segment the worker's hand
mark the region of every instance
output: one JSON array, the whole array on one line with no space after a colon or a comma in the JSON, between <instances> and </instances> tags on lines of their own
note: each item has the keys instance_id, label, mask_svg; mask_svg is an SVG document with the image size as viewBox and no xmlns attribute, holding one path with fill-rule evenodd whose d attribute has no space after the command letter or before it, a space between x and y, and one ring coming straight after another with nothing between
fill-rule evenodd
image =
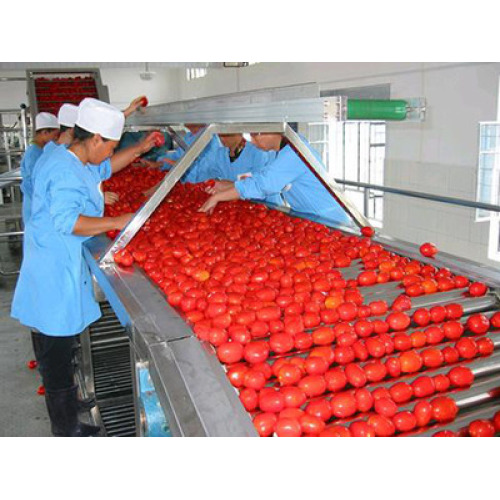
<instances>
[{"instance_id":1,"label":"worker's hand","mask_svg":"<svg viewBox=\"0 0 500 500\"><path fill-rule=\"evenodd\" d=\"M105 192L104 193L104 203L107 205L112 205L118 201L119 199L119 195L113 192L107 191Z\"/></svg>"},{"instance_id":2,"label":"worker's hand","mask_svg":"<svg viewBox=\"0 0 500 500\"><path fill-rule=\"evenodd\" d=\"M167 164L171 166L174 166L176 163L176 161L168 158L161 158L160 161Z\"/></svg>"},{"instance_id":3,"label":"worker's hand","mask_svg":"<svg viewBox=\"0 0 500 500\"><path fill-rule=\"evenodd\" d=\"M125 116L126 117L130 116L133 113L138 109L142 107L144 100L147 96L140 96L136 98L135 98L123 112Z\"/></svg>"},{"instance_id":4,"label":"worker's hand","mask_svg":"<svg viewBox=\"0 0 500 500\"><path fill-rule=\"evenodd\" d=\"M149 151L154 147L156 146L155 136L157 135L154 130L153 132L148 133L145 138L138 143L137 149L138 149L137 153L139 156Z\"/></svg>"},{"instance_id":5,"label":"worker's hand","mask_svg":"<svg viewBox=\"0 0 500 500\"><path fill-rule=\"evenodd\" d=\"M234 183L229 181L215 181L214 185L206 188L207 193L212 195L225 191L234 187Z\"/></svg>"},{"instance_id":6,"label":"worker's hand","mask_svg":"<svg viewBox=\"0 0 500 500\"><path fill-rule=\"evenodd\" d=\"M202 205L198 211L198 212L202 212L210 214L212 214L215 208L219 202L220 200L218 195L214 194Z\"/></svg>"},{"instance_id":7,"label":"worker's hand","mask_svg":"<svg viewBox=\"0 0 500 500\"><path fill-rule=\"evenodd\" d=\"M113 218L116 224L114 229L121 231L130 221L134 216L136 214L132 213L127 213L129 214L124 214Z\"/></svg>"}]
</instances>

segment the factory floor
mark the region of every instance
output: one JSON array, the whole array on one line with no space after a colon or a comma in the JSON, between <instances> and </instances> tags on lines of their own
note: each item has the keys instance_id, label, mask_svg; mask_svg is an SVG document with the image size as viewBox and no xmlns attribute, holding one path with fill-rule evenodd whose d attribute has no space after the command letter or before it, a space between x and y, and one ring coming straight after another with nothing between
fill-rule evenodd
<instances>
[{"instance_id":1,"label":"factory floor","mask_svg":"<svg viewBox=\"0 0 500 500\"><path fill-rule=\"evenodd\" d=\"M27 366L28 361L34 358L33 354L30 335L28 330L10 317L10 309L17 276L6 276L0 275L0 436L21 437L42 437L51 436L49 419L47 413L44 397L37 394L37 389L41 384L41 380L37 370L30 370ZM19 243L11 244L1 237L0 242L0 264L2 272L9 272L19 269L21 254Z\"/></svg>"}]
</instances>

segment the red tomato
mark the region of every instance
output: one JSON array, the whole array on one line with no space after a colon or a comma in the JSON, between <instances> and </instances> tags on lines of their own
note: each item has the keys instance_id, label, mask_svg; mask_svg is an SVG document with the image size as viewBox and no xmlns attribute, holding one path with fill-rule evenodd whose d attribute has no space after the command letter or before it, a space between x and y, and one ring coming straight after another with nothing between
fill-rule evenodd
<instances>
[{"instance_id":1,"label":"red tomato","mask_svg":"<svg viewBox=\"0 0 500 500\"><path fill-rule=\"evenodd\" d=\"M278 420L275 414L271 413L260 413L254 418L253 423L258 432L261 437L268 437L272 435L274 431L275 426Z\"/></svg>"},{"instance_id":2,"label":"red tomato","mask_svg":"<svg viewBox=\"0 0 500 500\"><path fill-rule=\"evenodd\" d=\"M422 357L415 351L409 351L401 354L399 358L401 365L401 371L404 373L414 373L420 370L423 364Z\"/></svg>"},{"instance_id":3,"label":"red tomato","mask_svg":"<svg viewBox=\"0 0 500 500\"><path fill-rule=\"evenodd\" d=\"M374 271L364 271L359 274L357 280L359 285L362 286L371 286L377 283L377 273Z\"/></svg>"},{"instance_id":4,"label":"red tomato","mask_svg":"<svg viewBox=\"0 0 500 500\"><path fill-rule=\"evenodd\" d=\"M360 337L365 338L363 337L368 337L373 333L373 329L374 329L373 325L370 321L364 320L360 320L355 323L354 328L356 334Z\"/></svg>"},{"instance_id":5,"label":"red tomato","mask_svg":"<svg viewBox=\"0 0 500 500\"><path fill-rule=\"evenodd\" d=\"M374 361L368 363L363 367L366 377L369 382L378 382L382 380L386 377L388 371L386 367L382 362L378 361Z\"/></svg>"},{"instance_id":6,"label":"red tomato","mask_svg":"<svg viewBox=\"0 0 500 500\"><path fill-rule=\"evenodd\" d=\"M443 322L446 318L446 309L442 306L435 306L430 309L431 321L434 323L438 323Z\"/></svg>"},{"instance_id":7,"label":"red tomato","mask_svg":"<svg viewBox=\"0 0 500 500\"><path fill-rule=\"evenodd\" d=\"M269 346L271 350L275 353L281 354L282 353L286 353L290 351L294 348L294 338L290 335L283 333L277 333L270 336L269 341Z\"/></svg>"},{"instance_id":8,"label":"red tomato","mask_svg":"<svg viewBox=\"0 0 500 500\"><path fill-rule=\"evenodd\" d=\"M491 354L494 350L494 344L492 340L489 338L486 337L476 340L476 344L478 349L479 354L482 356L487 356Z\"/></svg>"},{"instance_id":9,"label":"red tomato","mask_svg":"<svg viewBox=\"0 0 500 500\"><path fill-rule=\"evenodd\" d=\"M491 318L490 320L491 326L492 326L497 329L498 328L500 328L500 312L496 312Z\"/></svg>"},{"instance_id":10,"label":"red tomato","mask_svg":"<svg viewBox=\"0 0 500 500\"><path fill-rule=\"evenodd\" d=\"M347 382L347 378L344 372L341 368L335 368L326 372L324 376L327 386L328 391L333 392L337 392L341 390L346 386Z\"/></svg>"},{"instance_id":11,"label":"red tomato","mask_svg":"<svg viewBox=\"0 0 500 500\"><path fill-rule=\"evenodd\" d=\"M42 385L40 385L37 390L37 394L40 395L45 395L45 387Z\"/></svg>"},{"instance_id":12,"label":"red tomato","mask_svg":"<svg viewBox=\"0 0 500 500\"><path fill-rule=\"evenodd\" d=\"M467 338L462 338L455 343L455 347L458 351L461 357L465 359L471 359L476 356L478 351L476 343L473 339L465 337Z\"/></svg>"},{"instance_id":13,"label":"red tomato","mask_svg":"<svg viewBox=\"0 0 500 500\"><path fill-rule=\"evenodd\" d=\"M258 400L259 400L257 392L253 389L249 388L244 388L240 393L239 398L246 410L250 412L254 411L258 406Z\"/></svg>"},{"instance_id":14,"label":"red tomato","mask_svg":"<svg viewBox=\"0 0 500 500\"><path fill-rule=\"evenodd\" d=\"M351 434L348 428L340 425L334 425L332 426L327 428L318 435L321 437L351 437Z\"/></svg>"},{"instance_id":15,"label":"red tomato","mask_svg":"<svg viewBox=\"0 0 500 500\"><path fill-rule=\"evenodd\" d=\"M317 345L328 345L332 343L335 339L335 333L333 329L328 327L321 327L312 332L313 343Z\"/></svg>"},{"instance_id":16,"label":"red tomato","mask_svg":"<svg viewBox=\"0 0 500 500\"><path fill-rule=\"evenodd\" d=\"M370 355L375 358L380 358L385 355L386 351L384 343L380 339L376 338L368 338L365 342L366 347Z\"/></svg>"},{"instance_id":17,"label":"red tomato","mask_svg":"<svg viewBox=\"0 0 500 500\"><path fill-rule=\"evenodd\" d=\"M231 325L228 330L230 338L235 342L239 342L239 343L244 345L249 343L252 339L251 335L249 331L245 326L237 325Z\"/></svg>"},{"instance_id":18,"label":"red tomato","mask_svg":"<svg viewBox=\"0 0 500 500\"><path fill-rule=\"evenodd\" d=\"M459 360L460 356L458 351L455 347L447 346L442 350L444 358L446 364L451 364L455 363Z\"/></svg>"},{"instance_id":19,"label":"red tomato","mask_svg":"<svg viewBox=\"0 0 500 500\"><path fill-rule=\"evenodd\" d=\"M389 437L395 434L396 429L392 421L388 418L381 415L373 415L369 417L367 422L369 426L373 429L376 435L380 437Z\"/></svg>"},{"instance_id":20,"label":"red tomato","mask_svg":"<svg viewBox=\"0 0 500 500\"><path fill-rule=\"evenodd\" d=\"M217 355L219 359L222 363L236 363L242 359L244 353L244 349L243 345L237 342L227 342L220 345L217 349Z\"/></svg>"},{"instance_id":21,"label":"red tomato","mask_svg":"<svg viewBox=\"0 0 500 500\"><path fill-rule=\"evenodd\" d=\"M294 347L298 350L305 350L310 348L313 344L313 338L311 334L303 332L298 334L294 337Z\"/></svg>"},{"instance_id":22,"label":"red tomato","mask_svg":"<svg viewBox=\"0 0 500 500\"><path fill-rule=\"evenodd\" d=\"M352 345L352 349L354 353L355 359L359 360L360 361L364 361L368 359L369 355L369 353L363 341L357 341Z\"/></svg>"},{"instance_id":23,"label":"red tomato","mask_svg":"<svg viewBox=\"0 0 500 500\"><path fill-rule=\"evenodd\" d=\"M259 400L259 407L263 412L278 413L285 408L285 398L280 392L276 391L275 392L262 395L260 395Z\"/></svg>"},{"instance_id":24,"label":"red tomato","mask_svg":"<svg viewBox=\"0 0 500 500\"><path fill-rule=\"evenodd\" d=\"M359 411L364 413L369 411L373 407L374 401L373 397L370 391L366 388L362 388L356 390L354 394L356 400L357 408Z\"/></svg>"},{"instance_id":25,"label":"red tomato","mask_svg":"<svg viewBox=\"0 0 500 500\"><path fill-rule=\"evenodd\" d=\"M468 429L469 435L472 437L493 437L495 434L495 428L493 424L488 420L475 420L469 424Z\"/></svg>"},{"instance_id":26,"label":"red tomato","mask_svg":"<svg viewBox=\"0 0 500 500\"><path fill-rule=\"evenodd\" d=\"M297 315L292 315L284 318L284 331L290 335L294 336L304 331L304 326L303 321L301 316Z\"/></svg>"},{"instance_id":27,"label":"red tomato","mask_svg":"<svg viewBox=\"0 0 500 500\"><path fill-rule=\"evenodd\" d=\"M277 422L275 426L275 430L276 434L280 437L300 437L302 434L302 428L299 420L291 418L280 418Z\"/></svg>"},{"instance_id":28,"label":"red tomato","mask_svg":"<svg viewBox=\"0 0 500 500\"><path fill-rule=\"evenodd\" d=\"M269 326L266 322L260 321L255 321L250 327L250 332L252 336L252 338L260 338L267 337L269 333Z\"/></svg>"},{"instance_id":29,"label":"red tomato","mask_svg":"<svg viewBox=\"0 0 500 500\"><path fill-rule=\"evenodd\" d=\"M375 233L374 229L370 226L366 226L361 229L361 234L364 236L368 238L372 238L373 237Z\"/></svg>"},{"instance_id":30,"label":"red tomato","mask_svg":"<svg viewBox=\"0 0 500 500\"><path fill-rule=\"evenodd\" d=\"M500 430L500 411L496 412L493 418L493 423L496 431L499 432Z\"/></svg>"},{"instance_id":31,"label":"red tomato","mask_svg":"<svg viewBox=\"0 0 500 500\"><path fill-rule=\"evenodd\" d=\"M284 396L285 404L286 408L298 408L303 405L307 401L307 397L304 391L297 387L283 387L281 390L282 395Z\"/></svg>"},{"instance_id":32,"label":"red tomato","mask_svg":"<svg viewBox=\"0 0 500 500\"><path fill-rule=\"evenodd\" d=\"M447 319L456 320L456 319L460 319L463 315L464 312L461 304L449 304L445 306L446 314Z\"/></svg>"},{"instance_id":33,"label":"red tomato","mask_svg":"<svg viewBox=\"0 0 500 500\"><path fill-rule=\"evenodd\" d=\"M386 360L385 365L386 368L388 373L389 373L390 377L396 378L400 376L401 372L401 366L400 359L396 357L394 357Z\"/></svg>"},{"instance_id":34,"label":"red tomato","mask_svg":"<svg viewBox=\"0 0 500 500\"><path fill-rule=\"evenodd\" d=\"M345 374L349 383L354 387L363 387L367 382L367 378L365 373L363 369L358 365L353 363L347 365L345 369Z\"/></svg>"},{"instance_id":35,"label":"red tomato","mask_svg":"<svg viewBox=\"0 0 500 500\"><path fill-rule=\"evenodd\" d=\"M324 377L320 375L310 375L305 377L298 383L298 387L304 391L308 397L313 397L318 396L322 394L326 391L326 382Z\"/></svg>"},{"instance_id":36,"label":"red tomato","mask_svg":"<svg viewBox=\"0 0 500 500\"><path fill-rule=\"evenodd\" d=\"M414 396L417 398L421 398L429 396L435 393L435 385L434 381L431 377L427 376L421 376L414 380L411 385L412 385Z\"/></svg>"},{"instance_id":37,"label":"red tomato","mask_svg":"<svg viewBox=\"0 0 500 500\"><path fill-rule=\"evenodd\" d=\"M279 369L278 374L278 380L281 386L286 386L293 385L299 382L302 377L302 373L300 369L296 366L290 363L286 363Z\"/></svg>"},{"instance_id":38,"label":"red tomato","mask_svg":"<svg viewBox=\"0 0 500 500\"><path fill-rule=\"evenodd\" d=\"M397 431L402 432L408 432L414 429L417 425L417 420L414 414L409 411L403 411L397 413L392 419L393 422Z\"/></svg>"},{"instance_id":39,"label":"red tomato","mask_svg":"<svg viewBox=\"0 0 500 500\"><path fill-rule=\"evenodd\" d=\"M454 340L460 338L463 334L464 328L461 322L455 321L448 321L443 324L443 329L444 335L447 339Z\"/></svg>"},{"instance_id":40,"label":"red tomato","mask_svg":"<svg viewBox=\"0 0 500 500\"><path fill-rule=\"evenodd\" d=\"M325 422L329 420L332 415L332 411L329 402L324 399L319 399L321 400L316 400L309 403L306 408L306 413L310 415L314 416Z\"/></svg>"},{"instance_id":41,"label":"red tomato","mask_svg":"<svg viewBox=\"0 0 500 500\"><path fill-rule=\"evenodd\" d=\"M303 434L317 435L321 433L325 428L325 424L322 420L317 417L310 415L306 414L300 418L300 423L302 430Z\"/></svg>"},{"instance_id":42,"label":"red tomato","mask_svg":"<svg viewBox=\"0 0 500 500\"><path fill-rule=\"evenodd\" d=\"M426 326L430 323L431 319L431 316L428 310L423 308L421 308L416 310L413 314L412 319L418 326Z\"/></svg>"},{"instance_id":43,"label":"red tomato","mask_svg":"<svg viewBox=\"0 0 500 500\"><path fill-rule=\"evenodd\" d=\"M488 290L487 286L483 283L477 282L475 283L471 283L469 286L469 292L470 296L475 297L477 297L484 296Z\"/></svg>"},{"instance_id":44,"label":"red tomato","mask_svg":"<svg viewBox=\"0 0 500 500\"><path fill-rule=\"evenodd\" d=\"M475 334L482 334L488 331L490 326L490 322L488 318L483 314L473 314L468 318L466 323L468 330Z\"/></svg>"},{"instance_id":45,"label":"red tomato","mask_svg":"<svg viewBox=\"0 0 500 500\"><path fill-rule=\"evenodd\" d=\"M470 368L459 366L451 369L448 376L452 384L456 387L467 387L471 386L474 380L474 375L470 369Z\"/></svg>"},{"instance_id":46,"label":"red tomato","mask_svg":"<svg viewBox=\"0 0 500 500\"><path fill-rule=\"evenodd\" d=\"M383 397L379 399L375 399L374 408L377 414L390 418L396 414L397 410L397 405L393 400L388 398Z\"/></svg>"},{"instance_id":47,"label":"red tomato","mask_svg":"<svg viewBox=\"0 0 500 500\"><path fill-rule=\"evenodd\" d=\"M398 334L394 336L394 345L396 350L399 351L407 351L411 349L412 347L412 341L410 336L405 334Z\"/></svg>"},{"instance_id":48,"label":"red tomato","mask_svg":"<svg viewBox=\"0 0 500 500\"><path fill-rule=\"evenodd\" d=\"M361 421L357 421L350 424L349 429L353 437L375 437L376 435L374 430L367 422Z\"/></svg>"},{"instance_id":49,"label":"red tomato","mask_svg":"<svg viewBox=\"0 0 500 500\"><path fill-rule=\"evenodd\" d=\"M338 418L346 418L353 415L357 410L357 403L355 398L353 394L349 393L340 393L333 396L330 403L333 415Z\"/></svg>"},{"instance_id":50,"label":"red tomato","mask_svg":"<svg viewBox=\"0 0 500 500\"><path fill-rule=\"evenodd\" d=\"M452 398L446 397L437 397L431 401L432 411L433 417L436 421L440 422L444 422L453 420L458 412L458 408L455 402Z\"/></svg>"},{"instance_id":51,"label":"red tomato","mask_svg":"<svg viewBox=\"0 0 500 500\"><path fill-rule=\"evenodd\" d=\"M372 315L377 316L381 316L387 313L388 309L388 305L386 301L380 300L382 301L375 301L370 303L369 305L371 312Z\"/></svg>"},{"instance_id":52,"label":"red tomato","mask_svg":"<svg viewBox=\"0 0 500 500\"><path fill-rule=\"evenodd\" d=\"M432 435L434 436L431 437L458 437L458 434L452 431L448 430L442 430L444 431L440 431Z\"/></svg>"},{"instance_id":53,"label":"red tomato","mask_svg":"<svg viewBox=\"0 0 500 500\"><path fill-rule=\"evenodd\" d=\"M286 408L280 412L279 417L280 418L292 418L298 420L306 413L304 411L298 408Z\"/></svg>"},{"instance_id":54,"label":"red tomato","mask_svg":"<svg viewBox=\"0 0 500 500\"><path fill-rule=\"evenodd\" d=\"M373 320L372 323L374 331L376 334L380 334L387 333L389 330L389 326L385 321L381 320Z\"/></svg>"},{"instance_id":55,"label":"red tomato","mask_svg":"<svg viewBox=\"0 0 500 500\"><path fill-rule=\"evenodd\" d=\"M264 362L268 358L269 354L269 346L267 342L263 341L255 341L245 345L243 352L243 356L248 363L254 364Z\"/></svg>"},{"instance_id":56,"label":"red tomato","mask_svg":"<svg viewBox=\"0 0 500 500\"><path fill-rule=\"evenodd\" d=\"M357 316L358 310L356 304L354 304L350 302L346 302L338 306L337 311L342 321L350 321L354 320Z\"/></svg>"},{"instance_id":57,"label":"red tomato","mask_svg":"<svg viewBox=\"0 0 500 500\"><path fill-rule=\"evenodd\" d=\"M30 360L27 364L27 365L30 370L34 370L38 365L37 361L35 360Z\"/></svg>"},{"instance_id":58,"label":"red tomato","mask_svg":"<svg viewBox=\"0 0 500 500\"><path fill-rule=\"evenodd\" d=\"M427 401L423 400L418 402L415 406L413 410L414 416L415 414L416 422L418 427L423 427L427 425L431 421L432 417L432 412L433 412L431 404Z\"/></svg>"},{"instance_id":59,"label":"red tomato","mask_svg":"<svg viewBox=\"0 0 500 500\"><path fill-rule=\"evenodd\" d=\"M266 384L266 380L265 375L260 371L251 369L246 372L244 376L243 383L245 387L257 390L261 390Z\"/></svg>"},{"instance_id":60,"label":"red tomato","mask_svg":"<svg viewBox=\"0 0 500 500\"><path fill-rule=\"evenodd\" d=\"M354 351L352 347L335 347L334 351L335 353L335 362L341 365L346 365L354 361L355 357Z\"/></svg>"},{"instance_id":61,"label":"red tomato","mask_svg":"<svg viewBox=\"0 0 500 500\"><path fill-rule=\"evenodd\" d=\"M406 313L400 312L390 313L386 320L390 328L395 331L400 331L404 330L408 328L411 322L410 318Z\"/></svg>"},{"instance_id":62,"label":"red tomato","mask_svg":"<svg viewBox=\"0 0 500 500\"><path fill-rule=\"evenodd\" d=\"M405 382L399 382L391 386L389 390L391 397L395 403L403 403L409 401L413 396L413 389L411 385Z\"/></svg>"},{"instance_id":63,"label":"red tomato","mask_svg":"<svg viewBox=\"0 0 500 500\"><path fill-rule=\"evenodd\" d=\"M305 361L305 368L306 372L310 375L322 375L328 371L329 365L325 358L318 356L314 356L312 357L308 357Z\"/></svg>"},{"instance_id":64,"label":"red tomato","mask_svg":"<svg viewBox=\"0 0 500 500\"><path fill-rule=\"evenodd\" d=\"M444 362L444 358L443 354L441 350L436 348L428 348L421 352L421 356L423 361L424 366L428 368L436 368L441 366Z\"/></svg>"},{"instance_id":65,"label":"red tomato","mask_svg":"<svg viewBox=\"0 0 500 500\"><path fill-rule=\"evenodd\" d=\"M310 357L317 356L324 357L322 358L326 359L329 364L333 363L335 359L335 354L333 349L329 346L319 346L321 347L316 347L310 351L309 355Z\"/></svg>"},{"instance_id":66,"label":"red tomato","mask_svg":"<svg viewBox=\"0 0 500 500\"><path fill-rule=\"evenodd\" d=\"M233 386L238 388L243 387L244 375L250 369L244 364L237 364L239 365L234 365L228 370L227 375L230 381Z\"/></svg>"},{"instance_id":67,"label":"red tomato","mask_svg":"<svg viewBox=\"0 0 500 500\"><path fill-rule=\"evenodd\" d=\"M431 258L435 255L437 254L438 250L436 246L434 244L430 243L424 243L424 244L420 246L420 252L423 256Z\"/></svg>"},{"instance_id":68,"label":"red tomato","mask_svg":"<svg viewBox=\"0 0 500 500\"><path fill-rule=\"evenodd\" d=\"M448 390L450 386L450 381L449 379L446 375L440 374L433 377L433 379L435 384L436 392L444 392Z\"/></svg>"}]
</instances>

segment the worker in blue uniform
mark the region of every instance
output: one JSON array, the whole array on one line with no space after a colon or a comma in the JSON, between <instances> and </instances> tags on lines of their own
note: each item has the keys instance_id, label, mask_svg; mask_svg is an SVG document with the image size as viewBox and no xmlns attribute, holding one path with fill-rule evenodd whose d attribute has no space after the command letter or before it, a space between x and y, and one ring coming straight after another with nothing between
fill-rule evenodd
<instances>
[{"instance_id":1,"label":"worker in blue uniform","mask_svg":"<svg viewBox=\"0 0 500 500\"><path fill-rule=\"evenodd\" d=\"M183 148L179 146L178 148L158 158L157 161L161 163L160 168L163 170L168 170L180 159L184 156L185 152ZM183 139L187 146L191 146L199 136L200 136L205 125L201 124L190 124L190 123L185 125L188 131L184 136ZM214 151L221 147L221 143L216 135L214 135L197 159L197 162Z\"/></svg>"},{"instance_id":2,"label":"worker in blue uniform","mask_svg":"<svg viewBox=\"0 0 500 500\"><path fill-rule=\"evenodd\" d=\"M74 383L74 368L72 364L72 352L76 337L90 324L99 318L101 313L93 294L90 271L83 257L83 244L88 238L112 230L121 230L134 214L126 214L116 217L103 217L104 201L98 185L119 169L114 167L109 159L119 141L124 125L124 114L110 105L88 97L79 106L78 117L74 130L74 140L69 148L59 147L54 150L47 161L41 166L34 183L32 214L25 229L26 249L12 305L12 316L27 326L38 331L42 340L41 364L43 381L46 391L46 401L54 436L90 436L99 432L98 428L80 423L77 414L77 388Z\"/></svg>"},{"instance_id":3,"label":"worker in blue uniform","mask_svg":"<svg viewBox=\"0 0 500 500\"><path fill-rule=\"evenodd\" d=\"M43 112L36 114L35 121L35 135L30 146L27 149L21 161L20 167L21 171L22 180L20 188L23 193L23 200L22 213L24 223L29 217L31 206L32 181L31 177L33 169L37 161L43 153L43 148L52 141L56 140L59 134L59 125L56 116L50 113Z\"/></svg>"},{"instance_id":4,"label":"worker in blue uniform","mask_svg":"<svg viewBox=\"0 0 500 500\"><path fill-rule=\"evenodd\" d=\"M271 161L275 159L276 155L274 151L263 151L251 143L245 140L242 134L219 134L219 138L222 146L211 150L195 163L188 171L182 181L194 183L203 182L209 179L217 179L230 181L234 182L243 178L250 177L256 172L260 171Z\"/></svg>"},{"instance_id":5,"label":"worker in blue uniform","mask_svg":"<svg viewBox=\"0 0 500 500\"><path fill-rule=\"evenodd\" d=\"M344 225L352 225L351 220L349 216L306 165L300 157L284 139L281 134L266 134L252 134L255 145L265 151L277 151L277 155L274 161L270 162L264 169L251 177L234 182L236 183L216 185L211 196L199 210L203 212L211 212L219 202L240 199L250 199L263 200L270 196L280 194L291 209L297 212L321 217L333 223ZM306 144L319 160L319 156L304 139Z\"/></svg>"}]
</instances>

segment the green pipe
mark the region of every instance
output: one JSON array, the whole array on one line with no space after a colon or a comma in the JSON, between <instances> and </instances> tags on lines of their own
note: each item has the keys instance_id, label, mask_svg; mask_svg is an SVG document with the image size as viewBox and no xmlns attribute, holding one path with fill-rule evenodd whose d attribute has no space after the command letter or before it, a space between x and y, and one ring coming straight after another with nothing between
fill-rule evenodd
<instances>
[{"instance_id":1,"label":"green pipe","mask_svg":"<svg viewBox=\"0 0 500 500\"><path fill-rule=\"evenodd\" d=\"M407 102L403 100L360 100L348 99L347 106L347 119L352 120L390 120L401 121L406 119L407 115Z\"/></svg>"}]
</instances>

